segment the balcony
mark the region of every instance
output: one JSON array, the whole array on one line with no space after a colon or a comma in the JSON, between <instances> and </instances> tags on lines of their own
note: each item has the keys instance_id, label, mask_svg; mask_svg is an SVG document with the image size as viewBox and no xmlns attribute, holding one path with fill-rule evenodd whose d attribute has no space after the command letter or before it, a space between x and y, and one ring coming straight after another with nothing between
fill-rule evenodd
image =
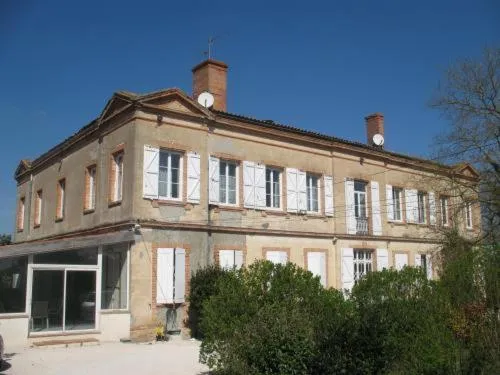
<instances>
[{"instance_id":1,"label":"balcony","mask_svg":"<svg viewBox=\"0 0 500 375\"><path fill-rule=\"evenodd\" d=\"M356 220L356 234L359 235L368 235L369 233L368 222L368 218L366 217L357 217Z\"/></svg>"}]
</instances>

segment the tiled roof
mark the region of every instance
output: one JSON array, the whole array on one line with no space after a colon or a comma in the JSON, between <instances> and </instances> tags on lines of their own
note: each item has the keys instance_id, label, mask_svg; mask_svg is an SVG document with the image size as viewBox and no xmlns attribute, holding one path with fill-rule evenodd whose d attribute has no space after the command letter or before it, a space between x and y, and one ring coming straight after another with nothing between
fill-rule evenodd
<instances>
[{"instance_id":1,"label":"tiled roof","mask_svg":"<svg viewBox=\"0 0 500 375\"><path fill-rule=\"evenodd\" d=\"M381 152L392 156L404 158L410 160L434 165L440 167L449 168L451 167L431 160L412 156L394 152L388 151L379 147L373 146L356 141L352 141L333 136L328 135L313 131L307 130L289 125L277 123L272 120L261 120L251 117L216 110L212 110L216 115L224 118L247 122L257 125L286 131L318 138L329 141L342 143L377 152Z\"/></svg>"}]
</instances>

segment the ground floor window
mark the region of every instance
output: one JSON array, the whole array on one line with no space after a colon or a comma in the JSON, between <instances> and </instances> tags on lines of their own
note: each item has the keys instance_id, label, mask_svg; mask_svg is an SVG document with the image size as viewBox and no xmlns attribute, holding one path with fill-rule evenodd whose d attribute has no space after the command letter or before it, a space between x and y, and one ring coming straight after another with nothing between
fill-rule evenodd
<instances>
[{"instance_id":1,"label":"ground floor window","mask_svg":"<svg viewBox=\"0 0 500 375\"><path fill-rule=\"evenodd\" d=\"M102 256L102 280L101 309L127 309L127 290L128 286L127 269L127 255L128 245L115 246L108 246L103 249Z\"/></svg>"},{"instance_id":2,"label":"ground floor window","mask_svg":"<svg viewBox=\"0 0 500 375\"><path fill-rule=\"evenodd\" d=\"M95 328L96 302L96 270L44 269L34 269L33 274L32 303L31 305L30 332L51 331L86 330Z\"/></svg>"},{"instance_id":3,"label":"ground floor window","mask_svg":"<svg viewBox=\"0 0 500 375\"><path fill-rule=\"evenodd\" d=\"M26 292L27 270L27 257L19 257L13 258L0 259L0 314L5 313L22 313L26 311Z\"/></svg>"},{"instance_id":4,"label":"ground floor window","mask_svg":"<svg viewBox=\"0 0 500 375\"><path fill-rule=\"evenodd\" d=\"M372 271L372 250L364 250L354 249L353 253L354 259L353 257L354 269L354 279L355 283L360 280L363 276Z\"/></svg>"}]
</instances>

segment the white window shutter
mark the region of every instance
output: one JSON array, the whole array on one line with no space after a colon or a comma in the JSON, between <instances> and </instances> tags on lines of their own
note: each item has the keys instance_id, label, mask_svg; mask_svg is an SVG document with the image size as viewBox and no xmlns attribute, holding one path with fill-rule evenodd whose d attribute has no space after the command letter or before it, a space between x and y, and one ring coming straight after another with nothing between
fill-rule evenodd
<instances>
[{"instance_id":1,"label":"white window shutter","mask_svg":"<svg viewBox=\"0 0 500 375\"><path fill-rule=\"evenodd\" d=\"M159 165L159 148L147 145L145 145L144 148L143 173L143 198L156 199L158 198L158 187Z\"/></svg>"},{"instance_id":2,"label":"white window shutter","mask_svg":"<svg viewBox=\"0 0 500 375\"><path fill-rule=\"evenodd\" d=\"M417 190L413 189L405 189L406 211L406 218L407 222L411 223L415 223L417 222L418 212L418 204L417 197L418 193Z\"/></svg>"},{"instance_id":3,"label":"white window shutter","mask_svg":"<svg viewBox=\"0 0 500 375\"><path fill-rule=\"evenodd\" d=\"M187 153L187 201L193 203L200 203L200 169L201 171L200 162L200 154L189 152L191 153Z\"/></svg>"},{"instance_id":4,"label":"white window shutter","mask_svg":"<svg viewBox=\"0 0 500 375\"><path fill-rule=\"evenodd\" d=\"M250 161L243 161L243 172L244 194L244 207L249 208L255 208L255 163Z\"/></svg>"},{"instance_id":5,"label":"white window shutter","mask_svg":"<svg viewBox=\"0 0 500 375\"><path fill-rule=\"evenodd\" d=\"M156 286L156 302L160 304L171 303L173 302L174 272L174 248L157 248L157 263Z\"/></svg>"},{"instance_id":6,"label":"white window shutter","mask_svg":"<svg viewBox=\"0 0 500 375\"><path fill-rule=\"evenodd\" d=\"M417 267L421 267L421 254L417 253L416 255L415 253L414 266Z\"/></svg>"},{"instance_id":7,"label":"white window shutter","mask_svg":"<svg viewBox=\"0 0 500 375\"><path fill-rule=\"evenodd\" d=\"M429 207L430 221L430 225L436 225L436 210L435 197L434 192L430 192L428 193L429 203Z\"/></svg>"},{"instance_id":8,"label":"white window shutter","mask_svg":"<svg viewBox=\"0 0 500 375\"><path fill-rule=\"evenodd\" d=\"M286 265L288 261L288 256L286 252L285 251L281 251L279 252L280 254L280 262L282 265Z\"/></svg>"},{"instance_id":9,"label":"white window shutter","mask_svg":"<svg viewBox=\"0 0 500 375\"><path fill-rule=\"evenodd\" d=\"M382 224L380 204L379 183L376 181L371 181L371 189L372 211L372 215L373 235L382 235Z\"/></svg>"},{"instance_id":10,"label":"white window shutter","mask_svg":"<svg viewBox=\"0 0 500 375\"><path fill-rule=\"evenodd\" d=\"M307 209L307 189L306 172L298 170L298 209L301 210L306 211Z\"/></svg>"},{"instance_id":11,"label":"white window shutter","mask_svg":"<svg viewBox=\"0 0 500 375\"><path fill-rule=\"evenodd\" d=\"M219 266L223 269L233 270L235 258L234 255L234 250L219 250Z\"/></svg>"},{"instance_id":12,"label":"white window shutter","mask_svg":"<svg viewBox=\"0 0 500 375\"><path fill-rule=\"evenodd\" d=\"M234 265L236 269L240 269L243 265L243 251L239 250L235 250L237 251L234 251Z\"/></svg>"},{"instance_id":13,"label":"white window shutter","mask_svg":"<svg viewBox=\"0 0 500 375\"><path fill-rule=\"evenodd\" d=\"M346 208L345 206L346 214L346 228L348 234L356 234L356 222L354 204L354 180L350 179L345 179L345 200Z\"/></svg>"},{"instance_id":14,"label":"white window shutter","mask_svg":"<svg viewBox=\"0 0 500 375\"><path fill-rule=\"evenodd\" d=\"M308 266L308 270L315 276L319 276L321 284L326 288L326 261L324 252L308 252L307 255Z\"/></svg>"},{"instance_id":15,"label":"white window shutter","mask_svg":"<svg viewBox=\"0 0 500 375\"><path fill-rule=\"evenodd\" d=\"M175 294L174 303L185 303L185 281L186 275L185 270L186 264L185 253L185 249L180 248L176 248L175 251Z\"/></svg>"},{"instance_id":16,"label":"white window shutter","mask_svg":"<svg viewBox=\"0 0 500 375\"><path fill-rule=\"evenodd\" d=\"M286 172L287 200L287 212L298 212L298 187L297 183L298 177L298 170L294 168L286 168Z\"/></svg>"},{"instance_id":17,"label":"white window shutter","mask_svg":"<svg viewBox=\"0 0 500 375\"><path fill-rule=\"evenodd\" d=\"M209 203L219 203L220 197L219 199L220 189L220 178L219 174L220 162L218 158L211 156L210 155L209 164Z\"/></svg>"},{"instance_id":18,"label":"white window shutter","mask_svg":"<svg viewBox=\"0 0 500 375\"><path fill-rule=\"evenodd\" d=\"M393 196L392 185L386 185L386 201L387 213L387 217L389 221L394 220L394 213L393 200Z\"/></svg>"},{"instance_id":19,"label":"white window shutter","mask_svg":"<svg viewBox=\"0 0 500 375\"><path fill-rule=\"evenodd\" d=\"M431 254L427 254L426 257L427 267L426 271L427 277L430 281L431 280L433 275L432 272L432 263Z\"/></svg>"},{"instance_id":20,"label":"white window shutter","mask_svg":"<svg viewBox=\"0 0 500 375\"><path fill-rule=\"evenodd\" d=\"M325 205L325 215L328 216L334 216L334 204L333 183L333 177L331 176L324 176L324 183Z\"/></svg>"},{"instance_id":21,"label":"white window shutter","mask_svg":"<svg viewBox=\"0 0 500 375\"><path fill-rule=\"evenodd\" d=\"M265 165L259 164L255 164L255 177L254 181L255 183L255 208L260 209L266 209L266 180L265 169L266 171Z\"/></svg>"},{"instance_id":22,"label":"white window shutter","mask_svg":"<svg viewBox=\"0 0 500 375\"><path fill-rule=\"evenodd\" d=\"M376 250L377 262L377 271L381 271L384 269L388 269L389 267L388 250L386 249L378 249Z\"/></svg>"},{"instance_id":23,"label":"white window shutter","mask_svg":"<svg viewBox=\"0 0 500 375\"><path fill-rule=\"evenodd\" d=\"M341 271L342 275L342 289L346 289L346 290L350 291L354 285L354 257L352 248L342 248L342 267Z\"/></svg>"},{"instance_id":24,"label":"white window shutter","mask_svg":"<svg viewBox=\"0 0 500 375\"><path fill-rule=\"evenodd\" d=\"M396 253L395 256L395 269L399 271L403 269L403 267L408 265L408 255L404 253Z\"/></svg>"}]
</instances>

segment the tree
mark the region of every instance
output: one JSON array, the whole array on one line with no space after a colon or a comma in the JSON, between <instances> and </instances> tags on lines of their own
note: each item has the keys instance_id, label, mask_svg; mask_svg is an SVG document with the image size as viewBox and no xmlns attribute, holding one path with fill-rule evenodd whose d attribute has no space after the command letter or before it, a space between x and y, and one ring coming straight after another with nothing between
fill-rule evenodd
<instances>
[{"instance_id":1,"label":"tree","mask_svg":"<svg viewBox=\"0 0 500 375\"><path fill-rule=\"evenodd\" d=\"M0 246L8 245L11 244L11 235L9 234L1 234L0 237Z\"/></svg>"},{"instance_id":2,"label":"tree","mask_svg":"<svg viewBox=\"0 0 500 375\"><path fill-rule=\"evenodd\" d=\"M461 61L449 68L430 105L440 111L450 121L451 127L447 132L436 138L434 145L436 149L436 158L440 161L448 164L452 164L466 160L479 172L481 184L462 178L457 174L452 173L447 178L453 189L463 202L473 197L477 197L481 206L483 226L483 234L494 241L500 234L499 228L500 224L500 48L495 48L485 49L481 60L477 61L469 59ZM461 169L459 163L457 170Z\"/></svg>"}]
</instances>

